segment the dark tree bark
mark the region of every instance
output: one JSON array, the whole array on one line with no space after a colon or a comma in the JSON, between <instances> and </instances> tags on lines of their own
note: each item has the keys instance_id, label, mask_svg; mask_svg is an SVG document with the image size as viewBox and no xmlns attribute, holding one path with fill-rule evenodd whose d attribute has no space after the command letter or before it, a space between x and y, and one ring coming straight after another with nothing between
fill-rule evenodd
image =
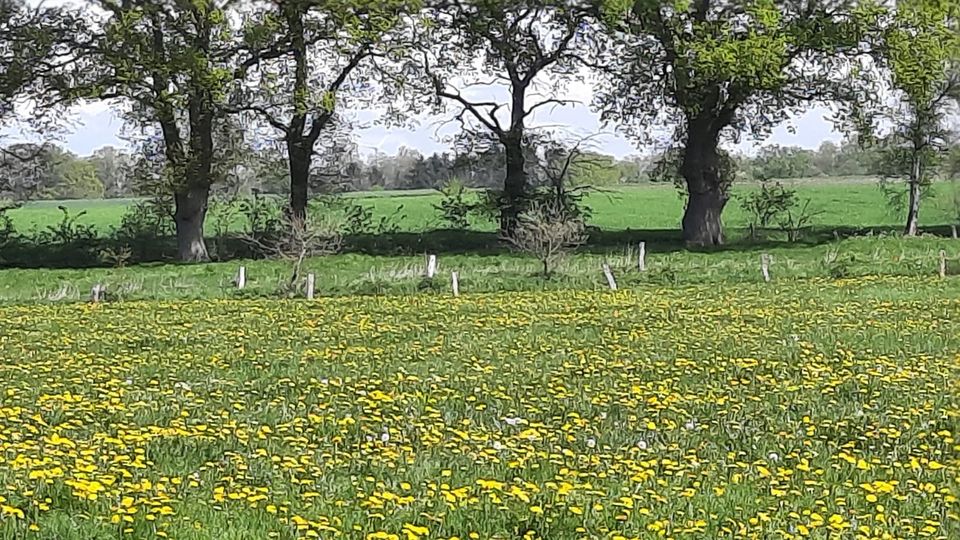
<instances>
[{"instance_id":1,"label":"dark tree bark","mask_svg":"<svg viewBox=\"0 0 960 540\"><path fill-rule=\"evenodd\" d=\"M683 236L684 240L688 245L705 247L720 245L724 242L721 215L726 203L726 196L713 188L706 191L690 193L682 222Z\"/></svg>"},{"instance_id":2,"label":"dark tree bark","mask_svg":"<svg viewBox=\"0 0 960 540\"><path fill-rule=\"evenodd\" d=\"M909 197L907 221L904 231L905 236L916 236L919 231L918 223L920 206L922 174L922 163L919 155L915 155L912 160L911 169L908 186L909 188Z\"/></svg>"},{"instance_id":3,"label":"dark tree bark","mask_svg":"<svg viewBox=\"0 0 960 540\"><path fill-rule=\"evenodd\" d=\"M290 181L290 213L294 220L303 221L306 217L309 196L309 176L312 158L311 149L304 148L301 141L292 141L288 139L286 143L288 154Z\"/></svg>"},{"instance_id":4,"label":"dark tree bark","mask_svg":"<svg viewBox=\"0 0 960 540\"><path fill-rule=\"evenodd\" d=\"M207 261L209 257L204 239L204 222L206 214L209 192L209 187L198 186L193 188L178 191L175 195L176 210L174 216L179 260L187 262L196 262Z\"/></svg>"},{"instance_id":5,"label":"dark tree bark","mask_svg":"<svg viewBox=\"0 0 960 540\"><path fill-rule=\"evenodd\" d=\"M286 129L286 145L288 152L290 179L290 212L295 221L302 222L306 217L306 212L309 196L309 173L315 139L310 140L310 134L303 134L307 121L307 106L302 101L309 93L308 82L307 49L303 19L303 7L294 4L285 9L287 21L291 36L291 51L294 62L294 76L293 97L295 104L294 113Z\"/></svg>"},{"instance_id":6,"label":"dark tree bark","mask_svg":"<svg viewBox=\"0 0 960 540\"><path fill-rule=\"evenodd\" d=\"M506 170L504 186L504 197L502 203L500 221L501 233L506 234L512 233L517 223L519 216L523 211L527 194L527 177L525 159L522 140L519 136L505 138L503 143L505 151L506 163Z\"/></svg>"},{"instance_id":7,"label":"dark tree bark","mask_svg":"<svg viewBox=\"0 0 960 540\"><path fill-rule=\"evenodd\" d=\"M681 166L681 172L687 187L688 199L682 222L683 239L686 243L693 246L716 246L723 244L722 212L729 198L727 191L727 183L729 179L724 178L719 150L719 131L701 123L694 123L690 128Z\"/></svg>"}]
</instances>

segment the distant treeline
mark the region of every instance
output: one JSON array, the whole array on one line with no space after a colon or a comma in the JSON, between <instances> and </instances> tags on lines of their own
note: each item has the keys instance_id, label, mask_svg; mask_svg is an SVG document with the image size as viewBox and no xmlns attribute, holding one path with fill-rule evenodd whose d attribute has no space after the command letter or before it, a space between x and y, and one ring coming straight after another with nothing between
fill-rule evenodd
<instances>
[{"instance_id":1,"label":"distant treeline","mask_svg":"<svg viewBox=\"0 0 960 540\"><path fill-rule=\"evenodd\" d=\"M138 167L138 158L122 149L107 146L83 158L52 143L42 144L11 144L0 150L0 183L5 189L0 197L10 200L123 198L145 195L142 167ZM364 156L352 150L340 148L318 159L311 176L312 186L320 191L334 192L386 190L439 189L455 181L470 187L495 189L503 184L502 149L496 145L485 150L468 154L447 152L425 155L414 149L403 147L394 156L381 153ZM733 155L738 177L750 181L828 177L883 176L883 164L877 153L850 142L839 144L825 142L816 150L786 146L770 145L762 147L755 156ZM662 182L671 180L659 174L664 155L636 156L620 159L595 151L585 151L570 176L572 184L602 186ZM290 192L284 154L280 150L259 148L245 153L231 164L228 180L215 188L241 194L254 192L284 194ZM547 182L542 173L548 157L531 151L527 159L528 172L534 184ZM945 172L958 170L960 151L953 152L957 158L947 164Z\"/></svg>"}]
</instances>

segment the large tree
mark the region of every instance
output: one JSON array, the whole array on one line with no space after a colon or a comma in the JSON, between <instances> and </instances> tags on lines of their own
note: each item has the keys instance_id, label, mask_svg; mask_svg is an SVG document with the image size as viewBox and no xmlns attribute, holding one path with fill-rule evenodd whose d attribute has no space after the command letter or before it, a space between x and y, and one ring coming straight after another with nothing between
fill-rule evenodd
<instances>
[{"instance_id":1,"label":"large tree","mask_svg":"<svg viewBox=\"0 0 960 540\"><path fill-rule=\"evenodd\" d=\"M229 0L184 2L175 0L147 0L138 2L107 0L94 0L86 13L92 32L91 38L75 42L75 58L64 69L62 84L65 98L115 100L123 104L127 117L162 142L167 184L175 204L174 216L179 258L184 261L202 261L208 259L203 230L211 186L216 176L215 162L219 151L215 146L216 125L223 112L227 86L234 73L229 64L236 53L226 7L233 3Z\"/></svg>"},{"instance_id":2,"label":"large tree","mask_svg":"<svg viewBox=\"0 0 960 540\"><path fill-rule=\"evenodd\" d=\"M492 135L503 148L505 173L501 206L500 227L505 234L512 230L529 194L528 173L524 147L527 143L530 117L538 110L551 106L570 103L554 96L564 79L577 73L581 67L579 47L587 37L581 34L590 12L581 3L558 0L521 0L506 2L495 0L437 0L425 10L419 62L439 103L455 110L455 117L466 130L479 126L479 132L486 136ZM504 99L492 97L500 87L508 90Z\"/></svg>"},{"instance_id":3,"label":"large tree","mask_svg":"<svg viewBox=\"0 0 960 540\"><path fill-rule=\"evenodd\" d=\"M682 222L684 239L691 245L715 245L723 243L721 214L729 198L730 177L725 177L721 144L725 137L735 139L746 133L759 137L812 102L829 96L831 78L844 75L852 55L857 55L871 10L852 0L603 0L604 18L619 45L608 48L609 56L600 66L607 75L606 84L599 87L599 103L607 118L640 128L635 132L650 136L666 127L673 128L680 153L679 171L689 196Z\"/></svg>"},{"instance_id":4,"label":"large tree","mask_svg":"<svg viewBox=\"0 0 960 540\"><path fill-rule=\"evenodd\" d=\"M243 58L238 67L233 109L254 112L279 133L286 150L290 180L290 208L293 218L301 220L306 216L311 172L318 143L324 135L333 139L339 126L337 112L352 100L359 103L371 94L372 58L386 54L388 34L401 22L401 15L416 3L405 0L335 0L320 2L313 0L276 0L254 7L245 30Z\"/></svg>"},{"instance_id":5,"label":"large tree","mask_svg":"<svg viewBox=\"0 0 960 540\"><path fill-rule=\"evenodd\" d=\"M911 236L917 235L923 189L929 184L938 166L949 155L951 134L949 127L951 116L957 114L960 101L960 3L944 0L898 0L886 18L875 49L877 85L858 85L848 98L844 111L855 129L860 142L879 151L884 176L905 179L907 186L908 202L904 235Z\"/></svg>"},{"instance_id":6,"label":"large tree","mask_svg":"<svg viewBox=\"0 0 960 540\"><path fill-rule=\"evenodd\" d=\"M8 127L5 123L13 118L16 106L25 98L34 105L28 124L35 129L49 132L56 129L60 119L57 92L47 92L48 85L59 76L61 67L73 56L70 45L84 35L82 22L62 7L28 4L19 0L0 0L0 128ZM16 144L8 147L0 147L0 199L11 198L21 201L43 192L44 171L48 163L44 158L52 146L45 144Z\"/></svg>"}]
</instances>

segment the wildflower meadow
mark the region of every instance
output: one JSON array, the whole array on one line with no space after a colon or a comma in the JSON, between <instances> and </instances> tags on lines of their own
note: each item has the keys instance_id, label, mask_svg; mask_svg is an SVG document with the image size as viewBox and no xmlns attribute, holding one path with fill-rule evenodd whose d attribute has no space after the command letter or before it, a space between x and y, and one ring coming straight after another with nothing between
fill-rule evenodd
<instances>
[{"instance_id":1,"label":"wildflower meadow","mask_svg":"<svg viewBox=\"0 0 960 540\"><path fill-rule=\"evenodd\" d=\"M941 296L941 280L891 277L724 286L652 287L610 293L566 291L436 297L343 297L304 301L249 300L0 306L0 511L0 537L65 539L148 538L225 539L278 538L438 539L831 538L959 538L960 299Z\"/></svg>"}]
</instances>

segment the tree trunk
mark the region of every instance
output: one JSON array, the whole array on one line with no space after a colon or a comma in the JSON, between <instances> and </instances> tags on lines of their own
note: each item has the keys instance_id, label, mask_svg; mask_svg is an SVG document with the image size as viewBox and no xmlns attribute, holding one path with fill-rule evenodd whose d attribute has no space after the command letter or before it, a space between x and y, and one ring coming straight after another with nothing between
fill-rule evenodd
<instances>
[{"instance_id":1,"label":"tree trunk","mask_svg":"<svg viewBox=\"0 0 960 540\"><path fill-rule=\"evenodd\" d=\"M905 236L916 236L918 233L918 221L920 205L921 191L922 169L919 157L914 157L909 183L909 201L907 221L904 232Z\"/></svg>"},{"instance_id":2,"label":"tree trunk","mask_svg":"<svg viewBox=\"0 0 960 540\"><path fill-rule=\"evenodd\" d=\"M721 215L726 202L726 196L718 189L698 192L690 191L682 223L684 241L688 244L694 246L718 246L724 243Z\"/></svg>"},{"instance_id":3,"label":"tree trunk","mask_svg":"<svg viewBox=\"0 0 960 540\"><path fill-rule=\"evenodd\" d=\"M306 219L308 201L309 175L311 160L310 151L303 151L302 144L298 141L287 141L290 179L290 212L293 219L302 221Z\"/></svg>"},{"instance_id":4,"label":"tree trunk","mask_svg":"<svg viewBox=\"0 0 960 540\"><path fill-rule=\"evenodd\" d=\"M692 125L688 131L688 139L681 166L681 172L687 187L688 199L682 222L683 239L689 246L720 246L724 242L721 216L728 199L726 180L722 176L720 155L718 150L719 140L719 132L696 125Z\"/></svg>"},{"instance_id":5,"label":"tree trunk","mask_svg":"<svg viewBox=\"0 0 960 540\"><path fill-rule=\"evenodd\" d=\"M203 228L207 206L209 191L208 187L197 186L192 188L180 191L175 194L176 211L174 215L178 248L178 259L187 262L200 262L208 260L209 256L205 245Z\"/></svg>"},{"instance_id":6,"label":"tree trunk","mask_svg":"<svg viewBox=\"0 0 960 540\"><path fill-rule=\"evenodd\" d=\"M190 153L187 159L182 183L174 192L175 208L174 218L176 227L179 260L186 262L198 262L210 260L204 239L204 225L213 173L214 156L212 98L208 92L202 91L191 95L189 102L189 124L190 128L189 143Z\"/></svg>"},{"instance_id":7,"label":"tree trunk","mask_svg":"<svg viewBox=\"0 0 960 540\"><path fill-rule=\"evenodd\" d=\"M504 187L504 195L502 203L500 225L502 234L511 234L515 229L519 216L524 209L525 200L527 193L527 177L521 137L512 137L504 142L506 158L506 173Z\"/></svg>"}]
</instances>

